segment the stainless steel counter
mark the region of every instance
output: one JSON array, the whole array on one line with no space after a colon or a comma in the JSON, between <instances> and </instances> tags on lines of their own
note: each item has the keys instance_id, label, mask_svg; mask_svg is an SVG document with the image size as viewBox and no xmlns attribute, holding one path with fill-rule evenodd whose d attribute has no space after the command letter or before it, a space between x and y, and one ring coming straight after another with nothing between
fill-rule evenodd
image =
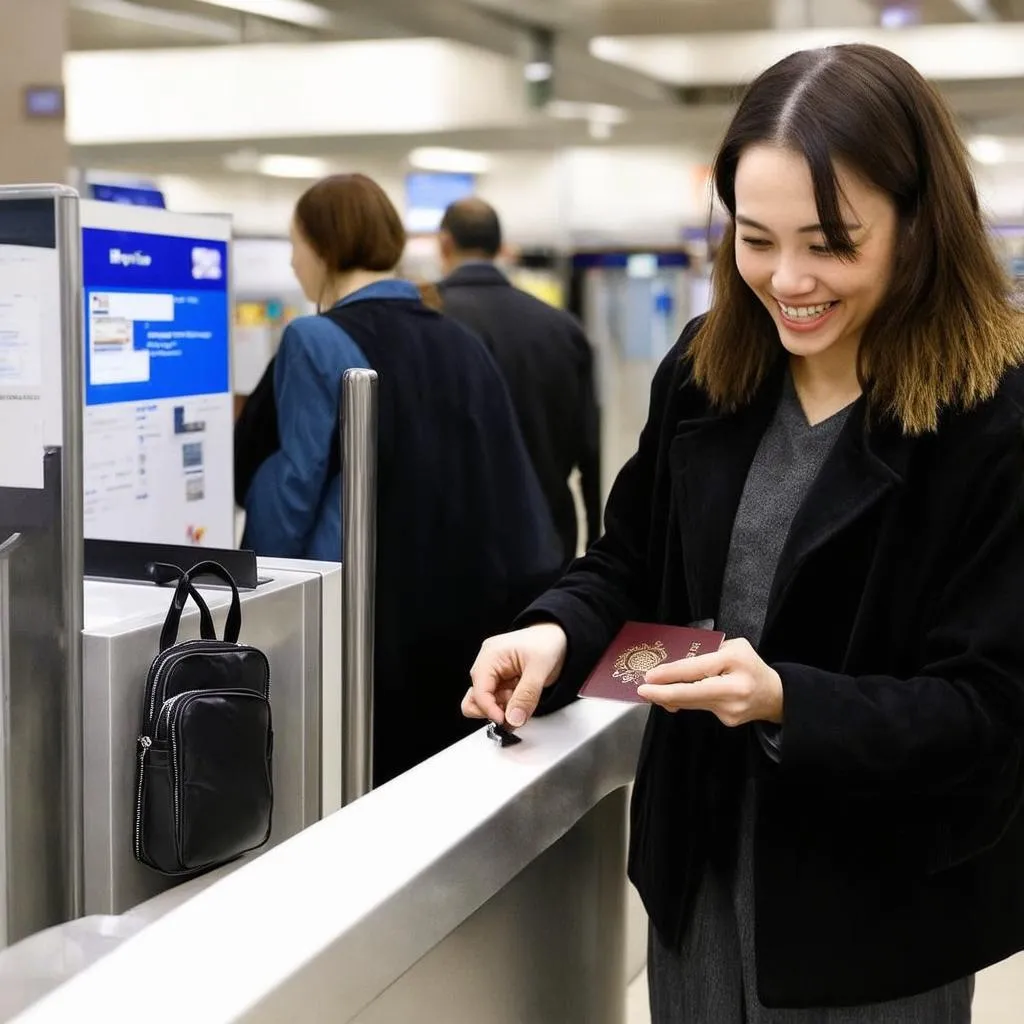
<instances>
[{"instance_id":1,"label":"stainless steel counter","mask_svg":"<svg viewBox=\"0 0 1024 1024\"><path fill-rule=\"evenodd\" d=\"M107 1022L162 1021L228 1022L333 1021L381 1024L414 1019L420 1024L545 1024L621 1024L625 981L625 787L631 782L645 711L599 702L580 702L557 715L529 723L520 745L501 749L479 732L224 877L171 910L142 905L133 920L155 919L16 1019L24 1024L55 1024L94 1016ZM176 984L155 987L154 965L173 964Z\"/></svg>"}]
</instances>

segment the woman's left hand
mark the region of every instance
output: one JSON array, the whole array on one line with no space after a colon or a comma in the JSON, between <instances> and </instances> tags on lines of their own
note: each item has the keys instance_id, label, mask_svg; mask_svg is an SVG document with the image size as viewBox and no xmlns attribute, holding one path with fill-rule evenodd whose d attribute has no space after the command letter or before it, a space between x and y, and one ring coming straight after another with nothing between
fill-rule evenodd
<instances>
[{"instance_id":1,"label":"woman's left hand","mask_svg":"<svg viewBox=\"0 0 1024 1024\"><path fill-rule=\"evenodd\" d=\"M762 660L746 639L726 640L718 652L662 664L646 673L645 682L636 691L641 697L671 712L683 710L707 710L715 714L724 725L734 727L753 721L781 724L783 720L783 687L780 675Z\"/></svg>"}]
</instances>

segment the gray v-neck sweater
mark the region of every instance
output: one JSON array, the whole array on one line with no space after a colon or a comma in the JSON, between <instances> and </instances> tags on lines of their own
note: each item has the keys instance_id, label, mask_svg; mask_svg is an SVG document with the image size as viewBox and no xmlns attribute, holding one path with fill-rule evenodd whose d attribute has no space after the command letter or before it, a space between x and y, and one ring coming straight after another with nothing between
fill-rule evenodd
<instances>
[{"instance_id":1,"label":"gray v-neck sweater","mask_svg":"<svg viewBox=\"0 0 1024 1024\"><path fill-rule=\"evenodd\" d=\"M798 398L791 375L787 371L779 404L761 441L749 469L734 522L724 576L717 626L732 638L745 637L756 649L759 644L776 569L794 518L846 421L849 406L816 425L810 425Z\"/></svg>"}]
</instances>

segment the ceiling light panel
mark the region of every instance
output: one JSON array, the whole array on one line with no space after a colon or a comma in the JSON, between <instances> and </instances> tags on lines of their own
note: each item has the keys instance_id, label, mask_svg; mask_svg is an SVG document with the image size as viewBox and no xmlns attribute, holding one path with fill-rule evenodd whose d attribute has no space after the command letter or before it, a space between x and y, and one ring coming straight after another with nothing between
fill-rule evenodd
<instances>
[{"instance_id":1,"label":"ceiling light panel","mask_svg":"<svg viewBox=\"0 0 1024 1024\"><path fill-rule=\"evenodd\" d=\"M144 25L205 39L231 43L241 42L242 36L239 28L214 19L180 12L156 8L126 0L72 0L71 7L76 10L130 23Z\"/></svg>"},{"instance_id":2,"label":"ceiling light panel","mask_svg":"<svg viewBox=\"0 0 1024 1024\"><path fill-rule=\"evenodd\" d=\"M327 161L319 158L282 154L267 154L259 157L256 163L256 170L264 176L284 178L307 179L317 179L327 176L331 169Z\"/></svg>"},{"instance_id":3,"label":"ceiling light panel","mask_svg":"<svg viewBox=\"0 0 1024 1024\"><path fill-rule=\"evenodd\" d=\"M424 170L479 174L485 173L490 169L491 161L487 154L472 151L438 147L421 147L411 151L408 158L411 166Z\"/></svg>"},{"instance_id":4,"label":"ceiling light panel","mask_svg":"<svg viewBox=\"0 0 1024 1024\"><path fill-rule=\"evenodd\" d=\"M334 17L330 11L306 0L199 0L207 4L269 19L312 29L324 30L330 28L334 22Z\"/></svg>"}]
</instances>

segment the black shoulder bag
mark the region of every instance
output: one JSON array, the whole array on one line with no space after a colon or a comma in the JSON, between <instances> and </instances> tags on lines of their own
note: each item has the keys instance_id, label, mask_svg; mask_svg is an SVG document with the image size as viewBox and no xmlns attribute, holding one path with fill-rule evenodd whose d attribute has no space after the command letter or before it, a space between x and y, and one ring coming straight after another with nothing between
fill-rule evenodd
<instances>
[{"instance_id":1,"label":"black shoulder bag","mask_svg":"<svg viewBox=\"0 0 1024 1024\"><path fill-rule=\"evenodd\" d=\"M134 834L135 859L167 875L188 875L214 868L265 844L270 837L273 802L272 769L272 730L269 663L263 651L237 642L241 626L241 606L237 587L229 572L216 562L202 562L183 574L174 566L154 565L155 573L171 579L181 574L160 638L160 649L146 677L141 733L137 746L137 797ZM211 613L193 581L203 575L213 575L231 586L232 598L223 640L217 639ZM181 614L190 595L199 608L201 639L176 643Z\"/></svg>"}]
</instances>

